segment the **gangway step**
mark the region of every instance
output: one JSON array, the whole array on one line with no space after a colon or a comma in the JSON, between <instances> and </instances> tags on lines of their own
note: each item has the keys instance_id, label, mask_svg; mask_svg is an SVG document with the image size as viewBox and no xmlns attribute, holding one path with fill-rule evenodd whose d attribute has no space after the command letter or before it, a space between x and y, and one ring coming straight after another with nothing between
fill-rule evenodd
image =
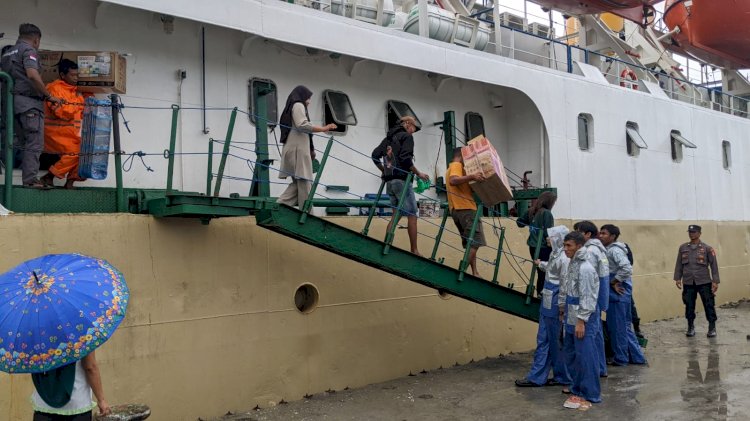
<instances>
[{"instance_id":1,"label":"gangway step","mask_svg":"<svg viewBox=\"0 0 750 421\"><path fill-rule=\"evenodd\" d=\"M256 212L256 221L259 226L372 267L429 287L434 288L488 307L532 321L537 322L539 317L539 299L527 297L524 293L467 274L459 281L459 270L392 246L387 254L383 253L384 243L375 239L315 216L308 215L304 223L300 223L301 210L282 205L272 209L262 209Z\"/></svg>"}]
</instances>

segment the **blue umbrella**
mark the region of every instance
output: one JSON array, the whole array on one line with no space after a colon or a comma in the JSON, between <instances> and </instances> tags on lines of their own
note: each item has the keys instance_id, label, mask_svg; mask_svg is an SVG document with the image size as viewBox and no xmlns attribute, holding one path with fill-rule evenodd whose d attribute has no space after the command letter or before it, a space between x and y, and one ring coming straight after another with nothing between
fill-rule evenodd
<instances>
[{"instance_id":1,"label":"blue umbrella","mask_svg":"<svg viewBox=\"0 0 750 421\"><path fill-rule=\"evenodd\" d=\"M43 256L23 263L0 276L0 370L9 373L37 373L51 370L78 361L101 345L110 337L124 317L128 302L129 292L121 273L104 260L78 254L60 254Z\"/></svg>"}]
</instances>

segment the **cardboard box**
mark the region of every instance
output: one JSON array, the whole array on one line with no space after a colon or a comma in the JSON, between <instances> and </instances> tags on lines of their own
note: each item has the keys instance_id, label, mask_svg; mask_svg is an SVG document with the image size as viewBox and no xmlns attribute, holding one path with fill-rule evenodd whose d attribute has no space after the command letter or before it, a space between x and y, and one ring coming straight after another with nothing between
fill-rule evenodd
<instances>
[{"instance_id":1,"label":"cardboard box","mask_svg":"<svg viewBox=\"0 0 750 421\"><path fill-rule=\"evenodd\" d=\"M512 200L513 194L502 161L489 140L483 136L478 136L470 141L468 145L462 148L462 155L464 159L464 168L467 175L482 174L486 180L479 182L471 182L470 186L480 199L485 206L494 206L502 202Z\"/></svg>"},{"instance_id":2,"label":"cardboard box","mask_svg":"<svg viewBox=\"0 0 750 421\"><path fill-rule=\"evenodd\" d=\"M81 92L100 93L111 93L126 94L126 61L124 57L115 52L77 51L56 51L44 50L39 52L43 82L47 84L59 78L57 66L62 59L68 59L78 64L79 76L78 86Z\"/></svg>"},{"instance_id":3,"label":"cardboard box","mask_svg":"<svg viewBox=\"0 0 750 421\"><path fill-rule=\"evenodd\" d=\"M430 199L421 199L418 201L419 217L426 218L424 217L431 218L440 217L440 203L434 200Z\"/></svg>"}]
</instances>

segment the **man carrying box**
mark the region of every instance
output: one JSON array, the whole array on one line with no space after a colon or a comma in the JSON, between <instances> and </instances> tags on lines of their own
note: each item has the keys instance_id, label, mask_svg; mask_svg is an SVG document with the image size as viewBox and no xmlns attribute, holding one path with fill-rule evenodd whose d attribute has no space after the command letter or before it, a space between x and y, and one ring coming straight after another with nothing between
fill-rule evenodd
<instances>
[{"instance_id":1,"label":"man carrying box","mask_svg":"<svg viewBox=\"0 0 750 421\"><path fill-rule=\"evenodd\" d=\"M461 236L463 248L467 247L469 237L477 209L477 205L473 198L469 182L474 181L483 181L484 177L480 172L473 175L466 175L464 170L462 153L461 148L455 148L453 156L453 161L449 164L445 178L447 182L447 195L450 213ZM485 239L482 228L481 218L471 242L469 256L472 275L479 277L476 262L476 254L479 247L486 245Z\"/></svg>"}]
</instances>

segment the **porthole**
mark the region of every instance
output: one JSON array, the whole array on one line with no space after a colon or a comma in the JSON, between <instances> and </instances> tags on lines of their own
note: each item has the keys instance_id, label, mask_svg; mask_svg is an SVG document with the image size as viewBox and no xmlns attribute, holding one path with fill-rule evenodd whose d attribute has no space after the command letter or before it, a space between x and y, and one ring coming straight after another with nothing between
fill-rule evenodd
<instances>
[{"instance_id":1,"label":"porthole","mask_svg":"<svg viewBox=\"0 0 750 421\"><path fill-rule=\"evenodd\" d=\"M317 308L319 299L319 293L317 287L309 283L305 283L298 287L294 295L294 303L296 308L300 313L309 314Z\"/></svg>"}]
</instances>

